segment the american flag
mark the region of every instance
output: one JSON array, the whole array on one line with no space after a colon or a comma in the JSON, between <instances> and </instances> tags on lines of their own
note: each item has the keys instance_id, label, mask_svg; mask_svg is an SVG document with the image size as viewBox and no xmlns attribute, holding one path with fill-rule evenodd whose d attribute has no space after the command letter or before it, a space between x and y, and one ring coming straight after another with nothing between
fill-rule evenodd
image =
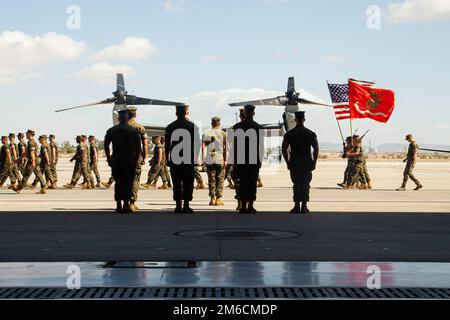
<instances>
[{"instance_id":1,"label":"american flag","mask_svg":"<svg viewBox=\"0 0 450 320\"><path fill-rule=\"evenodd\" d=\"M350 119L350 113L349 100L348 96L349 88L348 84L332 84L328 83L328 88L329 90L333 108L334 108L336 118L339 122L339 120Z\"/></svg>"}]
</instances>

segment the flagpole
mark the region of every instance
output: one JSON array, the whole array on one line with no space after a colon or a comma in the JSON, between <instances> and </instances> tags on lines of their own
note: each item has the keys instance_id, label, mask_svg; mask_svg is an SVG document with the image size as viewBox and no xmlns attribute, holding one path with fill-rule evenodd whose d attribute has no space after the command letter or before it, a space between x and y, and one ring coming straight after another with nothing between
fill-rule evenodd
<instances>
[{"instance_id":1,"label":"flagpole","mask_svg":"<svg viewBox=\"0 0 450 320\"><path fill-rule=\"evenodd\" d=\"M336 113L335 116L338 126L341 138L343 142L345 142L341 127L338 119L337 118ZM330 81L326 80L327 84L328 87L329 82Z\"/></svg>"}]
</instances>

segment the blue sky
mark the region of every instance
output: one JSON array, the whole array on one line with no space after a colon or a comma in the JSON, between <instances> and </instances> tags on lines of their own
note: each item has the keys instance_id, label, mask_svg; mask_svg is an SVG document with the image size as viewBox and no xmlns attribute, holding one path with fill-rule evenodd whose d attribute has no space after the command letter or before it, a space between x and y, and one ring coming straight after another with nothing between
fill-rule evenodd
<instances>
[{"instance_id":1,"label":"blue sky","mask_svg":"<svg viewBox=\"0 0 450 320\"><path fill-rule=\"evenodd\" d=\"M28 38L22 41L27 44L38 42L37 38L51 32L67 38L46 39L44 47L36 45L17 54L13 45L0 36L0 66L5 72L0 72L0 93L3 98L0 132L7 133L34 127L38 132L54 132L64 141L81 132L102 136L111 123L111 110L109 106L95 107L56 115L53 110L109 97L114 89L114 73L123 69L128 93L151 98L187 101L191 103L191 118L207 123L210 116L221 115L225 124L233 124L234 110L227 107L225 103L240 99L268 97L284 92L288 76L295 76L297 87L325 100L330 100L325 81L344 82L350 77L377 81L377 85L395 90L397 105L390 122L385 125L366 120L354 121L359 130L371 129L370 138L376 145L386 142L402 142L406 133L413 132L422 143L450 144L450 45L448 39L450 32L450 6L438 0L377 0L305 1L285 0L211 1L193 0L113 1L19 1L4 3L0 15L0 33L21 32ZM340 142L334 114L324 107L307 107L307 125L317 132L321 141ZM139 114L142 123L167 124L173 117L173 109L142 107ZM381 28L373 31L367 28L366 8L376 4L381 10ZM278 122L281 118L281 109L265 107L256 110L259 122ZM78 5L81 11L81 29L67 29L66 22L70 15L65 12L70 5ZM128 38L138 38L149 47L141 56L133 55L133 46L127 47L123 42ZM119 58L113 50L123 50ZM343 127L348 131L348 122L342 122ZM113 49L105 53L104 49L113 45Z\"/></svg>"}]
</instances>

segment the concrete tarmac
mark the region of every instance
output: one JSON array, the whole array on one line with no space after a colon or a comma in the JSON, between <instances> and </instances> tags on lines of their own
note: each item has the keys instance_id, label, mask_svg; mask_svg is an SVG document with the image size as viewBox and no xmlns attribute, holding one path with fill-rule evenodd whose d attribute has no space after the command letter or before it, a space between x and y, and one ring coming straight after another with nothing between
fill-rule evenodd
<instances>
[{"instance_id":1,"label":"concrete tarmac","mask_svg":"<svg viewBox=\"0 0 450 320\"><path fill-rule=\"evenodd\" d=\"M260 213L255 215L240 215L235 213L234 191L227 189L224 197L226 205L222 207L209 207L207 190L195 190L193 207L198 213L191 215L172 214L173 206L171 190L141 190L138 205L141 209L140 214L120 215L113 214L113 191L108 189L88 190L49 190L48 195L35 195L33 190L25 190L19 195L3 188L0 192L0 262L49 261L109 261L113 260L174 261L182 260L227 261L249 260L268 261L415 261L450 262L450 162L421 162L415 172L425 186L424 190L400 192L392 191L401 183L403 163L379 162L369 163L374 190L341 190L334 185L342 179L345 162L319 162L313 181L310 208L314 212L308 215L294 215L287 213L292 206L292 191L288 173L283 165L266 165L262 173L264 187L258 190L258 199L256 206ZM60 185L68 181L71 173L70 163L65 162L60 165ZM210 238L201 233L192 235L196 231L212 231L225 230L223 234ZM109 168L102 162L101 173L105 181L109 176Z\"/></svg>"}]
</instances>

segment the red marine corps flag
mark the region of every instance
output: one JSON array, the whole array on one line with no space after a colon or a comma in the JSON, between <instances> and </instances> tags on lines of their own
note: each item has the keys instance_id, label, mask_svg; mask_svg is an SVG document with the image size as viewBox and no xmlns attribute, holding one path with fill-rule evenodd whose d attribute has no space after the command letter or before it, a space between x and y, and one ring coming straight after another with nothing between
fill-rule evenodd
<instances>
[{"instance_id":1,"label":"red marine corps flag","mask_svg":"<svg viewBox=\"0 0 450 320\"><path fill-rule=\"evenodd\" d=\"M391 90L376 88L366 84L361 84L352 80L348 80L349 88L349 97L350 117L351 119L360 118L369 118L379 122L387 123L395 107L395 93Z\"/></svg>"}]
</instances>

